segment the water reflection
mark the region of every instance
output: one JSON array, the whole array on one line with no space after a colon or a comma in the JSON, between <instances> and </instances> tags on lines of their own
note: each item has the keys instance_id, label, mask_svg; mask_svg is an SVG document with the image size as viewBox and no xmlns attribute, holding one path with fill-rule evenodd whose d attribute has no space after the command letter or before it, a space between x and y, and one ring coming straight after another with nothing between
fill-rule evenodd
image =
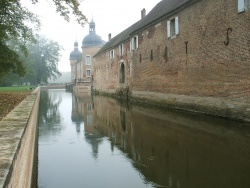
<instances>
[{"instance_id":1,"label":"water reflection","mask_svg":"<svg viewBox=\"0 0 250 188\"><path fill-rule=\"evenodd\" d=\"M124 156L130 160L133 166L139 174L145 186L160 187L221 187L250 187L250 182L248 177L250 173L250 131L246 124L226 121L221 119L209 118L208 117L170 111L166 111L138 106L131 106L127 104L120 104L113 99L97 96L93 97L84 95L78 95L73 97L72 104L72 119L77 119L84 122L85 136L86 141L92 146L93 157L97 159L99 146L102 142L104 137L109 137L111 152L116 148L123 152Z\"/></svg>"},{"instance_id":2,"label":"water reflection","mask_svg":"<svg viewBox=\"0 0 250 188\"><path fill-rule=\"evenodd\" d=\"M61 120L61 115L59 112L58 107L62 100L62 97L58 91L59 90L43 90L40 92L42 92L40 100L41 101L39 107L39 118L40 128L39 133L40 131L41 135L45 135L44 131L45 131L47 135L49 133L52 134L56 134L61 128L60 124ZM61 90L61 92L64 92L64 90ZM41 128L44 127L46 128Z\"/></svg>"},{"instance_id":3,"label":"water reflection","mask_svg":"<svg viewBox=\"0 0 250 188\"><path fill-rule=\"evenodd\" d=\"M134 105L119 102L113 99L99 96L83 95L73 95L62 90L50 90L42 92L41 96L39 126L38 179L38 187L52 188L56 187L65 188L71 187L75 188L82 187L125 187L152 187L183 188L206 188L237 187L246 188L250 187L249 175L250 171L250 126L246 124L226 121L222 119L209 118L205 116L169 111Z\"/></svg>"}]
</instances>

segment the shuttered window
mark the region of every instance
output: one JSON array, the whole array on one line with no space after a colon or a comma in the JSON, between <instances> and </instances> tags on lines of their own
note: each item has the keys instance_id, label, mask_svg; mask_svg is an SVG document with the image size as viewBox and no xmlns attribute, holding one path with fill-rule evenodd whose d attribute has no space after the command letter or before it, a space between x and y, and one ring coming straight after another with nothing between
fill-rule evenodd
<instances>
[{"instance_id":1,"label":"shuttered window","mask_svg":"<svg viewBox=\"0 0 250 188\"><path fill-rule=\"evenodd\" d=\"M131 40L130 45L130 49L131 51L135 50L139 47L138 42L138 36L134 36Z\"/></svg>"},{"instance_id":2,"label":"shuttered window","mask_svg":"<svg viewBox=\"0 0 250 188\"><path fill-rule=\"evenodd\" d=\"M173 37L179 34L179 21L178 17L175 17L167 21L167 36L168 38Z\"/></svg>"}]
</instances>

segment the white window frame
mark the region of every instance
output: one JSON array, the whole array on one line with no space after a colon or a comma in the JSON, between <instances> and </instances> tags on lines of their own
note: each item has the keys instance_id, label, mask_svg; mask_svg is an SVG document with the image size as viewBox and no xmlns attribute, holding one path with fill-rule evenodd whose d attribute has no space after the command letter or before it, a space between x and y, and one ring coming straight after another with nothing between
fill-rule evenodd
<instances>
[{"instance_id":1,"label":"white window frame","mask_svg":"<svg viewBox=\"0 0 250 188\"><path fill-rule=\"evenodd\" d=\"M168 20L167 23L167 37L169 38L173 38L177 36L178 34L179 36L179 19L177 15L176 17L174 17ZM174 22L174 32L171 28L171 24L173 24Z\"/></svg>"},{"instance_id":2,"label":"white window frame","mask_svg":"<svg viewBox=\"0 0 250 188\"><path fill-rule=\"evenodd\" d=\"M138 39L138 35L137 35L133 37L132 36L130 43L130 50L133 51L139 48Z\"/></svg>"},{"instance_id":3,"label":"white window frame","mask_svg":"<svg viewBox=\"0 0 250 188\"><path fill-rule=\"evenodd\" d=\"M90 55L86 55L85 58L85 64L87 65L91 65L91 56ZM86 60L89 58L89 61Z\"/></svg>"},{"instance_id":4,"label":"white window frame","mask_svg":"<svg viewBox=\"0 0 250 188\"><path fill-rule=\"evenodd\" d=\"M250 8L250 0L238 0L238 13L240 13L245 11Z\"/></svg>"},{"instance_id":5,"label":"white window frame","mask_svg":"<svg viewBox=\"0 0 250 188\"><path fill-rule=\"evenodd\" d=\"M115 57L115 50L111 50L110 53L110 59L114 59Z\"/></svg>"},{"instance_id":6,"label":"white window frame","mask_svg":"<svg viewBox=\"0 0 250 188\"><path fill-rule=\"evenodd\" d=\"M88 69L86 71L86 77L91 77L91 71L92 70ZM89 73L89 74L88 75L88 73Z\"/></svg>"},{"instance_id":7,"label":"white window frame","mask_svg":"<svg viewBox=\"0 0 250 188\"><path fill-rule=\"evenodd\" d=\"M124 46L125 45L121 44L119 46L119 52L120 56L124 55Z\"/></svg>"}]
</instances>

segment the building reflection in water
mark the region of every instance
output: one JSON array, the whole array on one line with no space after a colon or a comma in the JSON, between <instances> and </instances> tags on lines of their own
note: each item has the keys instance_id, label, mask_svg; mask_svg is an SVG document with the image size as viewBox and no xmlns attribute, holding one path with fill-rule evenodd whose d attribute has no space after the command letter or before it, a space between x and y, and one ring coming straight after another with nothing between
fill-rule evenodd
<instances>
[{"instance_id":1,"label":"building reflection in water","mask_svg":"<svg viewBox=\"0 0 250 188\"><path fill-rule=\"evenodd\" d=\"M91 145L93 158L98 159L98 147L103 141L104 137L108 137L112 152L115 146L123 152L124 156L130 160L133 166L141 176L145 184L153 185L153 187L178 187L250 187L249 175L250 173L250 133L249 126L244 126L247 124L229 121L191 114L155 109L143 106L132 106L126 103L121 103L113 99L100 96L94 96L83 94L73 95L72 106L72 120L78 124L84 123L85 139Z\"/></svg>"}]
</instances>

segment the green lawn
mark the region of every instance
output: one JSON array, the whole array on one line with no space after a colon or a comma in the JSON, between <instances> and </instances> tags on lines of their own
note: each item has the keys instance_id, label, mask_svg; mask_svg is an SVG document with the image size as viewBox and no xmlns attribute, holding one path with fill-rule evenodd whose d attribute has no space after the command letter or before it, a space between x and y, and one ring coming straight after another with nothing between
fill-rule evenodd
<instances>
[{"instance_id":1,"label":"green lawn","mask_svg":"<svg viewBox=\"0 0 250 188\"><path fill-rule=\"evenodd\" d=\"M0 92L15 92L26 91L33 90L37 87L35 86L14 86L10 87L0 87Z\"/></svg>"}]
</instances>

